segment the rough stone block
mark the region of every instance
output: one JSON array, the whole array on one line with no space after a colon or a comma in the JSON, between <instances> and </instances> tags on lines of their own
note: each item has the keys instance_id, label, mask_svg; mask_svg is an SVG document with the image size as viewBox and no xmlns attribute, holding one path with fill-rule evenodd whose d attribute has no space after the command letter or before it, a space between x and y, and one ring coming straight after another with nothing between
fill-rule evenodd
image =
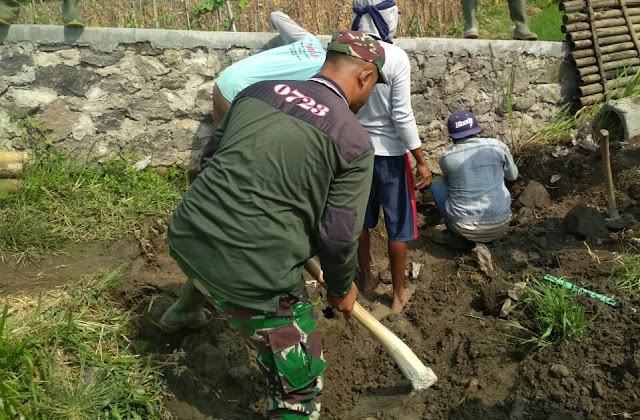
<instances>
[{"instance_id":1,"label":"rough stone block","mask_svg":"<svg viewBox=\"0 0 640 420\"><path fill-rule=\"evenodd\" d=\"M426 95L412 95L412 105L416 119L426 122L429 122L434 119L442 117L441 112L441 102L439 98L435 96Z\"/></svg>"},{"instance_id":2,"label":"rough stone block","mask_svg":"<svg viewBox=\"0 0 640 420\"><path fill-rule=\"evenodd\" d=\"M115 50L111 52L97 52L90 49L83 49L80 57L80 61L94 66L103 68L109 66L114 66L123 58L124 54L121 50Z\"/></svg>"},{"instance_id":3,"label":"rough stone block","mask_svg":"<svg viewBox=\"0 0 640 420\"><path fill-rule=\"evenodd\" d=\"M115 131L120 128L125 117L125 111L122 109L112 109L108 110L98 118L96 118L95 126L97 131L105 133L111 131Z\"/></svg>"},{"instance_id":4,"label":"rough stone block","mask_svg":"<svg viewBox=\"0 0 640 420\"><path fill-rule=\"evenodd\" d=\"M138 92L140 89L134 86L132 82L121 74L113 74L103 79L100 85L103 90L109 93L126 94L132 94Z\"/></svg>"},{"instance_id":5,"label":"rough stone block","mask_svg":"<svg viewBox=\"0 0 640 420\"><path fill-rule=\"evenodd\" d=\"M521 207L538 208L544 208L550 204L550 198L549 194L544 186L536 181L530 180L520 195L517 202Z\"/></svg>"},{"instance_id":6,"label":"rough stone block","mask_svg":"<svg viewBox=\"0 0 640 420\"><path fill-rule=\"evenodd\" d=\"M95 73L89 70L79 67L69 66L61 64L51 67L42 67L37 69L34 86L48 87L56 91L59 95L70 96L83 96L89 88L99 81L99 76Z\"/></svg>"},{"instance_id":7,"label":"rough stone block","mask_svg":"<svg viewBox=\"0 0 640 420\"><path fill-rule=\"evenodd\" d=\"M447 67L447 59L444 55L438 54L440 55L431 55L426 58L423 70L422 71L423 76L429 79L434 79L438 80L446 73Z\"/></svg>"},{"instance_id":8,"label":"rough stone block","mask_svg":"<svg viewBox=\"0 0 640 420\"><path fill-rule=\"evenodd\" d=\"M20 51L10 51L0 56L0 76L14 76L21 72L34 65L34 61L32 56Z\"/></svg>"},{"instance_id":9,"label":"rough stone block","mask_svg":"<svg viewBox=\"0 0 640 420\"><path fill-rule=\"evenodd\" d=\"M514 101L513 108L514 110L519 111L525 111L531 108L536 102L536 98L532 96L522 96L520 97L516 97Z\"/></svg>"},{"instance_id":10,"label":"rough stone block","mask_svg":"<svg viewBox=\"0 0 640 420\"><path fill-rule=\"evenodd\" d=\"M0 99L0 105L19 113L32 114L54 102L58 96L56 92L48 88L34 88L30 89L10 87Z\"/></svg>"},{"instance_id":11,"label":"rough stone block","mask_svg":"<svg viewBox=\"0 0 640 420\"><path fill-rule=\"evenodd\" d=\"M126 110L126 115L134 120L143 121L147 119L152 120L171 120L175 114L170 109L169 102L166 95L156 94L152 93L149 98L141 97L132 100Z\"/></svg>"},{"instance_id":12,"label":"rough stone block","mask_svg":"<svg viewBox=\"0 0 640 420\"><path fill-rule=\"evenodd\" d=\"M78 119L76 123L73 127L72 132L73 137L77 140L82 140L86 137L93 135L96 131L95 126L90 116L86 114L82 114Z\"/></svg>"},{"instance_id":13,"label":"rough stone block","mask_svg":"<svg viewBox=\"0 0 640 420\"><path fill-rule=\"evenodd\" d=\"M465 71L460 71L453 74L448 74L443 78L444 90L445 95L449 95L463 91L471 79L470 75Z\"/></svg>"},{"instance_id":14,"label":"rough stone block","mask_svg":"<svg viewBox=\"0 0 640 420\"><path fill-rule=\"evenodd\" d=\"M562 86L556 82L551 84L542 84L537 86L536 88L538 95L540 101L555 104L559 104L562 100Z\"/></svg>"},{"instance_id":15,"label":"rough stone block","mask_svg":"<svg viewBox=\"0 0 640 420\"><path fill-rule=\"evenodd\" d=\"M233 63L234 63L241 60L241 59L245 58L250 55L250 50L241 48L234 48L227 51L226 55L229 60Z\"/></svg>"},{"instance_id":16,"label":"rough stone block","mask_svg":"<svg viewBox=\"0 0 640 420\"><path fill-rule=\"evenodd\" d=\"M607 238L609 233L606 223L605 218L594 208L581 203L577 205L568 212L564 218L566 225L567 231L574 234L583 239L586 238Z\"/></svg>"},{"instance_id":17,"label":"rough stone block","mask_svg":"<svg viewBox=\"0 0 640 420\"><path fill-rule=\"evenodd\" d=\"M51 129L51 131L47 133L47 137L56 142L66 138L71 134L73 128L79 119L80 113L71 111L63 99L59 99L49 106L39 115L38 120L42 127L46 127Z\"/></svg>"},{"instance_id":18,"label":"rough stone block","mask_svg":"<svg viewBox=\"0 0 640 420\"><path fill-rule=\"evenodd\" d=\"M76 49L66 49L53 52L38 52L34 53L34 64L38 67L50 67L62 64L69 66L76 66L80 61L80 51Z\"/></svg>"}]
</instances>

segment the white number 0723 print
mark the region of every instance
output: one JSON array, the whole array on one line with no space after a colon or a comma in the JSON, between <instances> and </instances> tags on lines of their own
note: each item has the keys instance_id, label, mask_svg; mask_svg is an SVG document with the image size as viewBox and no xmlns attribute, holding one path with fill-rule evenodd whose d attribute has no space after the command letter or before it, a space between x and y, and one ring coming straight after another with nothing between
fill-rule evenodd
<instances>
[{"instance_id":1,"label":"white number 0723 print","mask_svg":"<svg viewBox=\"0 0 640 420\"><path fill-rule=\"evenodd\" d=\"M322 104L317 104L314 99L303 94L296 89L292 90L287 84L279 84L274 87L274 92L279 95L286 96L285 101L290 102L298 101L297 106L306 110L317 116L322 117L328 114L330 110L328 107Z\"/></svg>"}]
</instances>

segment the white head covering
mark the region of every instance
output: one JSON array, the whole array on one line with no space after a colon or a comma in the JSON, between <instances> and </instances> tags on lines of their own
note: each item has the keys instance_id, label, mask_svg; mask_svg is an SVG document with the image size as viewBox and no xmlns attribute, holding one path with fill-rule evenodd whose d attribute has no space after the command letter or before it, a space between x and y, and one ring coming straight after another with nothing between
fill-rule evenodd
<instances>
[{"instance_id":1,"label":"white head covering","mask_svg":"<svg viewBox=\"0 0 640 420\"><path fill-rule=\"evenodd\" d=\"M393 6L377 12L381 15L381 16L388 26L388 40L391 41L397 31L398 21L398 7L394 4ZM362 15L359 23L358 28L353 28L353 24L358 14L354 15L354 20L352 20L352 30L356 30L373 35L381 39L385 40L385 37L376 26L372 17L367 13ZM390 0L352 0L352 7L355 13L355 9L361 9L370 6L375 6Z\"/></svg>"}]
</instances>

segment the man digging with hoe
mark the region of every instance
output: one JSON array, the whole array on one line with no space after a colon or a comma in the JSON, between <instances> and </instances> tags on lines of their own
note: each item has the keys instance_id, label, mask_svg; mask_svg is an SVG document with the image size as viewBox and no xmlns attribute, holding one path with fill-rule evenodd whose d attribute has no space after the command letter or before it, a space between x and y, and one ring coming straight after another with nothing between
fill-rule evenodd
<instances>
[{"instance_id":1,"label":"man digging with hoe","mask_svg":"<svg viewBox=\"0 0 640 420\"><path fill-rule=\"evenodd\" d=\"M255 357L267 381L269 402L267 413L269 418L319 418L325 363L313 308L306 291L302 273L305 262L317 253L325 273L329 303L347 315L352 312L358 291L354 282L357 242L362 227L371 178L374 153L371 141L354 115L368 99L376 83L385 80L382 71L385 55L378 42L359 31L336 32L329 43L326 61L319 74L306 81L265 81L251 85L239 94L204 150L203 171L198 175L170 220L168 234L170 252L188 277L179 299L161 316L160 325L167 333L185 327L202 327L206 320L203 308L206 299L238 329Z\"/></svg>"}]
</instances>

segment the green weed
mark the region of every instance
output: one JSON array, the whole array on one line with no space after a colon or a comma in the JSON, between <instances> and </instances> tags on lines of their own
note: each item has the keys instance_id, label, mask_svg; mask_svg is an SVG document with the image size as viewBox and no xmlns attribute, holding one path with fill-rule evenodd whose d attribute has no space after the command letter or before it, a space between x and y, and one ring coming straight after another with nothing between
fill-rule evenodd
<instances>
[{"instance_id":1,"label":"green weed","mask_svg":"<svg viewBox=\"0 0 640 420\"><path fill-rule=\"evenodd\" d=\"M65 154L42 142L34 150L34 156L22 175L22 187L15 191L0 191L0 256L18 260L33 257L45 250L59 249L65 241L107 240L120 237L137 229L145 219L157 220L162 223L179 202L188 182L186 172L180 168L171 168L163 175L149 168L137 172L133 167L135 156L125 155L120 159L109 161L101 165L92 165L75 161Z\"/></svg>"},{"instance_id":2,"label":"green weed","mask_svg":"<svg viewBox=\"0 0 640 420\"><path fill-rule=\"evenodd\" d=\"M513 64L509 71L508 76L505 81L504 71L499 72L496 66L496 58L491 44L489 44L489 49L490 53L492 70L496 79L499 91L505 106L509 128L509 137L508 145L514 154L522 147L521 140L523 132L523 118L517 119L513 108L514 102L514 91L516 76L516 68Z\"/></svg>"},{"instance_id":3,"label":"green weed","mask_svg":"<svg viewBox=\"0 0 640 420\"><path fill-rule=\"evenodd\" d=\"M4 299L4 310L0 319L0 418L60 419L115 418L161 418L161 403L166 387L158 368L149 360L133 353L130 339L132 314L124 310L110 298L109 293L121 280L121 271L117 270L108 274L90 277L63 289L48 292L35 301L24 297Z\"/></svg>"},{"instance_id":4,"label":"green weed","mask_svg":"<svg viewBox=\"0 0 640 420\"><path fill-rule=\"evenodd\" d=\"M516 320L508 321L502 334L505 343L513 345L526 351L536 352L541 350L555 342L570 341L579 341L587 332L588 328L599 314L599 312L589 319L585 316L585 308L575 302L576 295L568 289L553 284L543 283L535 279L528 287L514 308L516 315Z\"/></svg>"},{"instance_id":5,"label":"green weed","mask_svg":"<svg viewBox=\"0 0 640 420\"><path fill-rule=\"evenodd\" d=\"M629 295L636 296L640 295L640 255L628 252L622 252L614 260L610 278L615 284L617 289L621 290Z\"/></svg>"},{"instance_id":6,"label":"green weed","mask_svg":"<svg viewBox=\"0 0 640 420\"><path fill-rule=\"evenodd\" d=\"M535 133L532 137L525 141L524 144L535 143L554 144L561 140L566 135L568 131L576 126L576 120L572 104L565 104L557 113L551 121L541 129Z\"/></svg>"}]
</instances>

